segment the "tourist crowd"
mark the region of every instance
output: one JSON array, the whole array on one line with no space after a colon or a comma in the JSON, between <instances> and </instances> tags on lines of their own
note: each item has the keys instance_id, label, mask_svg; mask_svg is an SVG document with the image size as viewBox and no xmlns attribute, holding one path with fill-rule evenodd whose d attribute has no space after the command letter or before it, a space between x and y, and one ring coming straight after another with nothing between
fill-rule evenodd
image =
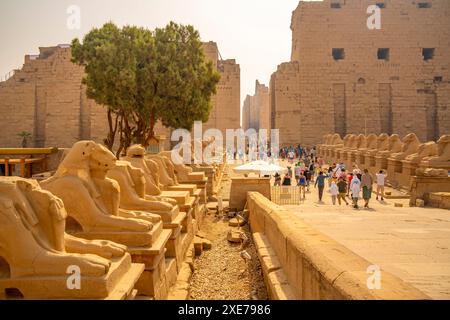
<instances>
[{"instance_id":1,"label":"tourist crowd","mask_svg":"<svg viewBox=\"0 0 450 320\"><path fill-rule=\"evenodd\" d=\"M355 163L350 171L341 163L326 167L323 159L317 156L316 148L309 149L298 146L296 147L289 147L280 149L280 158L289 162L288 171L283 177L277 173L275 176L275 186L298 186L300 189L300 194L301 200L305 200L307 191L309 193L312 183L318 191L319 201L323 203L324 191L327 184L333 205L352 204L355 209L359 209L359 202L361 198L364 200L364 207L368 210L373 191L373 186L377 184L377 194L376 199L384 202L384 190L387 174L384 170L380 170L374 177L367 169L361 170Z\"/></svg>"}]
</instances>

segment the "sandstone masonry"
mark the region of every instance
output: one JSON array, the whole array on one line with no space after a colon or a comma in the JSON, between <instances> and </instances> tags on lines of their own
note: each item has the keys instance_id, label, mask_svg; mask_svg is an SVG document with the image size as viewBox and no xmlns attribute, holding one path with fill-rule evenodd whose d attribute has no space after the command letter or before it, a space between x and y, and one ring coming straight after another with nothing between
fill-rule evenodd
<instances>
[{"instance_id":1,"label":"sandstone masonry","mask_svg":"<svg viewBox=\"0 0 450 320\"><path fill-rule=\"evenodd\" d=\"M414 131L421 141L435 140L450 131L450 41L450 2L446 0L426 0L420 1L392 0L376 1L381 7L381 30L369 30L367 26L367 8L375 3L368 0L326 0L321 2L300 2L292 17L292 54L291 61L280 65L271 78L270 89L271 127L280 129L280 144L287 145L302 143L312 145L320 142L322 136L330 131L343 135L354 133L378 134L383 133L405 135Z\"/></svg>"},{"instance_id":2,"label":"sandstone masonry","mask_svg":"<svg viewBox=\"0 0 450 320\"><path fill-rule=\"evenodd\" d=\"M86 139L102 142L106 137L108 130L106 108L97 104L86 97L85 89L81 83L84 75L83 68L71 62L71 50L69 45L60 45L53 47L39 48L39 55L27 55L22 69L16 70L13 76L6 81L0 83L0 106L2 134L0 138L0 147L21 147L21 139L17 134L23 131L31 132L33 136L29 146L41 147L52 146L63 148L71 147L76 141ZM217 93L213 98L213 108L209 121L203 126L207 129L213 127L222 130L240 128L240 66L233 60L219 60L219 52L216 42L204 43L205 54L214 64L222 74L222 78L217 88ZM170 145L170 129L164 128L159 124L156 129L156 135L166 135L166 148Z\"/></svg>"}]
</instances>

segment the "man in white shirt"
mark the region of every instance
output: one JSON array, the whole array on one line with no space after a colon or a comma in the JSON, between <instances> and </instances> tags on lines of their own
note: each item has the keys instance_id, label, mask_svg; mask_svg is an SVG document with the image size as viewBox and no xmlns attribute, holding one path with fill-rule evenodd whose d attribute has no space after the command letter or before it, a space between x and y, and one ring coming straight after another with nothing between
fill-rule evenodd
<instances>
[{"instance_id":1,"label":"man in white shirt","mask_svg":"<svg viewBox=\"0 0 450 320\"><path fill-rule=\"evenodd\" d=\"M377 182L377 196L376 200L379 200L380 194L381 196L381 201L384 201L384 194L385 182L387 175L383 170L380 170L380 172L376 174Z\"/></svg>"}]
</instances>

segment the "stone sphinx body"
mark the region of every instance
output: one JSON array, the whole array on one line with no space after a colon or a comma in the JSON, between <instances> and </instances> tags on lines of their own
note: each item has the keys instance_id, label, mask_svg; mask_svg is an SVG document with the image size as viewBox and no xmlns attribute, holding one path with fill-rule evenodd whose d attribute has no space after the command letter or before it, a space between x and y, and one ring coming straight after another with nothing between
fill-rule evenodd
<instances>
[{"instance_id":1,"label":"stone sphinx body","mask_svg":"<svg viewBox=\"0 0 450 320\"><path fill-rule=\"evenodd\" d=\"M375 156L377 153L387 151L389 150L389 135L385 134L381 134L381 135L377 137L375 148L368 148L367 153L367 155ZM372 147L374 146L373 144Z\"/></svg>"},{"instance_id":2,"label":"stone sphinx body","mask_svg":"<svg viewBox=\"0 0 450 320\"><path fill-rule=\"evenodd\" d=\"M62 200L47 191L43 190L36 181L13 177L0 178L0 261L7 262L6 277L4 272L5 264L0 264L0 270L4 274L0 279L0 300L4 290L11 287L16 288L22 293L25 299L69 299L73 298L102 299L109 297L121 277L131 270L131 257L126 252L126 248L113 242L100 240L90 241L73 237L65 232L67 214ZM68 290L67 285L68 269L72 266L79 267L83 284L80 290ZM129 278L131 288L137 278ZM137 274L133 271L134 275L139 276L142 271ZM114 271L115 277L110 276Z\"/></svg>"},{"instance_id":3,"label":"stone sphinx body","mask_svg":"<svg viewBox=\"0 0 450 320\"><path fill-rule=\"evenodd\" d=\"M116 166L116 158L109 150L91 141L82 141L75 144L61 163L55 175L41 183L42 187L62 199L70 216L82 227L84 232L148 232L152 230L153 226L151 222L132 218L119 216L121 212L116 210L120 203L120 189L118 183L99 174L99 167L106 171L112 169Z\"/></svg>"},{"instance_id":4,"label":"stone sphinx body","mask_svg":"<svg viewBox=\"0 0 450 320\"><path fill-rule=\"evenodd\" d=\"M363 134L361 134L357 136L355 144L355 150L353 151L357 151L362 149L366 149L367 147L367 139L365 135Z\"/></svg>"},{"instance_id":5,"label":"stone sphinx body","mask_svg":"<svg viewBox=\"0 0 450 320\"><path fill-rule=\"evenodd\" d=\"M388 157L392 154L396 154L402 151L403 145L403 144L399 136L400 135L394 134L388 138L387 142L384 146L384 150L379 150L377 154L377 156L382 157Z\"/></svg>"},{"instance_id":6,"label":"stone sphinx body","mask_svg":"<svg viewBox=\"0 0 450 320\"><path fill-rule=\"evenodd\" d=\"M422 165L427 166L431 168L439 168L450 169L450 135L444 135L438 140L437 145L437 155L429 157L423 159Z\"/></svg>"},{"instance_id":7,"label":"stone sphinx body","mask_svg":"<svg viewBox=\"0 0 450 320\"><path fill-rule=\"evenodd\" d=\"M398 153L391 154L391 158L395 160L403 160L407 158L409 156L415 154L418 150L420 146L420 142L417 136L413 133L411 133L406 136L403 140L403 144L402 151Z\"/></svg>"},{"instance_id":8,"label":"stone sphinx body","mask_svg":"<svg viewBox=\"0 0 450 320\"><path fill-rule=\"evenodd\" d=\"M420 162L426 158L437 156L438 152L438 148L437 144L433 141L425 143L424 143L420 145L416 153L410 155L405 158L405 161L408 162L415 164L419 164Z\"/></svg>"},{"instance_id":9,"label":"stone sphinx body","mask_svg":"<svg viewBox=\"0 0 450 320\"><path fill-rule=\"evenodd\" d=\"M135 145L130 147L127 151L127 156L122 159L128 162L131 164L132 168L128 168L129 171L133 172L133 168L138 169L142 170L143 175L142 175L145 180L145 192L141 193L140 197L150 201L166 203L171 205L170 211L177 204L176 200L168 198L162 197L161 185L159 182L159 177L156 173L157 169L157 164L150 160L145 159L145 149L139 145ZM165 210L169 210L168 206Z\"/></svg>"},{"instance_id":10,"label":"stone sphinx body","mask_svg":"<svg viewBox=\"0 0 450 320\"><path fill-rule=\"evenodd\" d=\"M199 172L195 173L191 167L187 166L183 163L183 159L180 154L176 151L166 151L159 154L159 155L165 158L170 162L173 167L174 173L176 175L177 181L189 182L192 181L200 181L204 180L204 173Z\"/></svg>"},{"instance_id":11,"label":"stone sphinx body","mask_svg":"<svg viewBox=\"0 0 450 320\"><path fill-rule=\"evenodd\" d=\"M162 217L164 221L171 221L170 217L179 212L179 208L173 205L168 202L147 200L145 196L145 188L146 182L144 172L140 169L132 167L130 163L125 161L116 161L116 167L104 173L107 177L116 181L120 187L120 208L126 210L132 210L143 211L148 213L152 212Z\"/></svg>"}]
</instances>

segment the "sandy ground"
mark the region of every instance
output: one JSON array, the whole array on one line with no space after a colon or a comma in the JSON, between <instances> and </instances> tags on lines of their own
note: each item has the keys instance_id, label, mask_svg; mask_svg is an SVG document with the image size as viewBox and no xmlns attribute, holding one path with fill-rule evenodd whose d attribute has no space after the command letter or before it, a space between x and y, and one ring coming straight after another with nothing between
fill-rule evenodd
<instances>
[{"instance_id":1,"label":"sandy ground","mask_svg":"<svg viewBox=\"0 0 450 320\"><path fill-rule=\"evenodd\" d=\"M252 261L246 263L240 255L241 250L241 244L232 244L228 242L227 235L230 228L227 219L215 215L212 211L206 218L202 228L203 235L212 242L212 249L203 253L201 257L195 260L195 270L191 282L191 300L267 300L267 292L264 284L260 262L257 256L253 241L250 241L248 247L245 248L252 258ZM230 185L232 181L225 177L223 183L221 194L224 200L229 199ZM250 240L251 236L248 226L241 228L246 234ZM231 173L228 168L227 175Z\"/></svg>"}]
</instances>

